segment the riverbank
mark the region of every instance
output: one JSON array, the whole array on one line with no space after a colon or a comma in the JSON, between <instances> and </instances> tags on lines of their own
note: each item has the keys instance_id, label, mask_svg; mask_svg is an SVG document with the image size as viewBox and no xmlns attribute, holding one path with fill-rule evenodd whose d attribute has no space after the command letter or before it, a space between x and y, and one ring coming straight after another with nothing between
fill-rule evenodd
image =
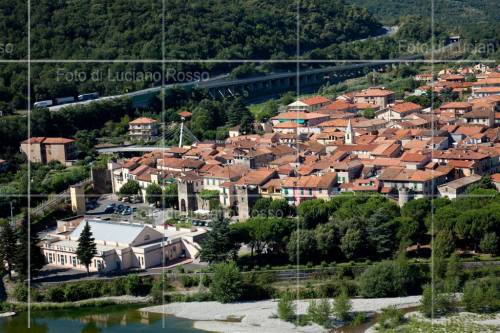
<instances>
[{"instance_id":1,"label":"riverbank","mask_svg":"<svg viewBox=\"0 0 500 333\"><path fill-rule=\"evenodd\" d=\"M143 308L139 311L167 314L182 318L193 320L195 328L207 331L224 333L229 332L249 333L257 331L261 333L279 333L294 332L301 333L324 332L329 331L317 325L311 325L299 327L276 318L278 301L273 300L223 304L217 302L202 302L174 303ZM352 299L352 311L357 312L377 312L388 306L395 306L401 308L414 307L420 304L420 296L408 296L410 297L371 299ZM297 302L297 314L306 314L309 300L301 300Z\"/></svg>"},{"instance_id":2,"label":"riverbank","mask_svg":"<svg viewBox=\"0 0 500 333\"><path fill-rule=\"evenodd\" d=\"M479 314L467 312L461 312L455 313L445 316L432 319L425 317L422 313L413 311L405 314L405 317L408 321L400 326L399 328L401 332L425 332L431 329L436 333L459 332L470 332L487 333L500 332L500 313L492 314ZM377 333L376 325L372 325L365 333Z\"/></svg>"},{"instance_id":3,"label":"riverbank","mask_svg":"<svg viewBox=\"0 0 500 333\"><path fill-rule=\"evenodd\" d=\"M144 305L151 304L152 300L151 296L139 296L124 295L120 296L109 296L90 299L72 302L32 302L29 308L33 311L43 311L47 310L85 308L92 307L96 308L113 305L131 305L135 304L140 305ZM4 308L8 308L13 311L19 312L27 310L28 304L24 302L12 302L4 304Z\"/></svg>"}]
</instances>

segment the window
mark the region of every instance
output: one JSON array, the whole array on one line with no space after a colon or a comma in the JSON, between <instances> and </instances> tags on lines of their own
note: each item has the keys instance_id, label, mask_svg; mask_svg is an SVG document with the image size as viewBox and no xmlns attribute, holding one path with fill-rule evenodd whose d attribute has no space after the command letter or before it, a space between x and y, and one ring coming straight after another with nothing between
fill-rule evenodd
<instances>
[{"instance_id":1,"label":"window","mask_svg":"<svg viewBox=\"0 0 500 333\"><path fill-rule=\"evenodd\" d=\"M76 261L76 257L74 255L72 258L72 263L73 267L76 267L77 263Z\"/></svg>"}]
</instances>

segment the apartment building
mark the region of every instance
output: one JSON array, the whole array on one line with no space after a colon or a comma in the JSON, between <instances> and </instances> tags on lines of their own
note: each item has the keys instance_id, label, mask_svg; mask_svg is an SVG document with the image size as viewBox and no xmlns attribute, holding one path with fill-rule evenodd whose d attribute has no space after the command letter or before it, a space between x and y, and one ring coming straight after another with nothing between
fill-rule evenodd
<instances>
[{"instance_id":1,"label":"apartment building","mask_svg":"<svg viewBox=\"0 0 500 333\"><path fill-rule=\"evenodd\" d=\"M32 162L46 164L52 161L57 161L65 165L70 165L76 156L74 142L76 140L58 137L33 137L27 140L26 140L21 143L20 149L28 158Z\"/></svg>"},{"instance_id":2,"label":"apartment building","mask_svg":"<svg viewBox=\"0 0 500 333\"><path fill-rule=\"evenodd\" d=\"M132 140L148 142L156 139L159 133L159 123L157 120L145 117L141 117L129 122L129 135Z\"/></svg>"}]
</instances>

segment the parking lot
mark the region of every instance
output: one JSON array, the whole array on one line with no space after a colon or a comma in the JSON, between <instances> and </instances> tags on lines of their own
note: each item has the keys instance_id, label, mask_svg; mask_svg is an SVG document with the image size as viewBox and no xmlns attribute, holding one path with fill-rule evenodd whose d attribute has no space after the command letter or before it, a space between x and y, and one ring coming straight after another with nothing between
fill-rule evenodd
<instances>
[{"instance_id":1,"label":"parking lot","mask_svg":"<svg viewBox=\"0 0 500 333\"><path fill-rule=\"evenodd\" d=\"M111 195L104 195L95 200L91 200L96 203L93 205L87 205L86 216L91 217L116 220L140 222L151 224L160 224L167 220L171 214L171 212L153 207L152 207L146 203L132 203L119 201L115 195L109 194Z\"/></svg>"},{"instance_id":2,"label":"parking lot","mask_svg":"<svg viewBox=\"0 0 500 333\"><path fill-rule=\"evenodd\" d=\"M161 209L150 205L146 203L132 203L119 201L117 196L112 194L109 194L88 200L87 210L85 215L89 218L95 218L119 221L126 221L138 223L142 223L156 225L163 225L166 221L179 218L178 212L171 209ZM181 217L179 222L181 227L187 227L190 225L203 228L209 227L209 223L206 219L190 218L189 221L185 218Z\"/></svg>"}]
</instances>

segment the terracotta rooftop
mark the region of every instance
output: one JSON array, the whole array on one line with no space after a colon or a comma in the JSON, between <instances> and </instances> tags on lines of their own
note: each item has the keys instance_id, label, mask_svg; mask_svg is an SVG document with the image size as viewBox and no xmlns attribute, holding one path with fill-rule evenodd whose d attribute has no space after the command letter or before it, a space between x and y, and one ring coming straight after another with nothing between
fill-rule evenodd
<instances>
[{"instance_id":1,"label":"terracotta rooftop","mask_svg":"<svg viewBox=\"0 0 500 333\"><path fill-rule=\"evenodd\" d=\"M422 107L418 104L410 102L405 102L403 103L399 103L395 104L390 107L394 112L401 113L417 112L422 110Z\"/></svg>"},{"instance_id":2,"label":"terracotta rooftop","mask_svg":"<svg viewBox=\"0 0 500 333\"><path fill-rule=\"evenodd\" d=\"M472 107L472 104L467 102L449 102L440 106L440 109L459 109L468 108Z\"/></svg>"},{"instance_id":3,"label":"terracotta rooftop","mask_svg":"<svg viewBox=\"0 0 500 333\"><path fill-rule=\"evenodd\" d=\"M337 173L326 173L320 176L316 175L297 177L289 177L283 180L282 185L283 187L302 188L318 188L327 189L331 187L336 181L337 177Z\"/></svg>"},{"instance_id":4,"label":"terracotta rooftop","mask_svg":"<svg viewBox=\"0 0 500 333\"><path fill-rule=\"evenodd\" d=\"M249 173L242 177L234 184L239 185L253 185L257 186L262 185L266 182L271 178L272 178L275 173L275 171L273 170L266 169L262 170L253 170L249 172Z\"/></svg>"},{"instance_id":5,"label":"terracotta rooftop","mask_svg":"<svg viewBox=\"0 0 500 333\"><path fill-rule=\"evenodd\" d=\"M38 143L51 144L66 144L70 143L75 142L75 140L66 138L58 137L30 137L32 138L26 140L21 143L26 144L34 144Z\"/></svg>"},{"instance_id":6,"label":"terracotta rooftop","mask_svg":"<svg viewBox=\"0 0 500 333\"><path fill-rule=\"evenodd\" d=\"M386 89L378 88L370 88L354 94L355 97L384 97L389 96L394 94L394 92L390 90Z\"/></svg>"},{"instance_id":7,"label":"terracotta rooftop","mask_svg":"<svg viewBox=\"0 0 500 333\"><path fill-rule=\"evenodd\" d=\"M158 121L154 119L145 117L141 117L129 122L129 124L134 125L143 125L157 123Z\"/></svg>"},{"instance_id":8,"label":"terracotta rooftop","mask_svg":"<svg viewBox=\"0 0 500 333\"><path fill-rule=\"evenodd\" d=\"M279 120L286 119L291 120L304 119L306 120L329 117L328 116L323 114L311 112L312 113L302 112L296 112L290 111L292 112L284 112L277 115L272 118L274 120Z\"/></svg>"},{"instance_id":9,"label":"terracotta rooftop","mask_svg":"<svg viewBox=\"0 0 500 333\"><path fill-rule=\"evenodd\" d=\"M311 106L313 105L327 103L331 103L331 99L330 101L328 98L321 96L311 96L313 97L309 97L301 99L300 100L300 101L306 104Z\"/></svg>"}]
</instances>

